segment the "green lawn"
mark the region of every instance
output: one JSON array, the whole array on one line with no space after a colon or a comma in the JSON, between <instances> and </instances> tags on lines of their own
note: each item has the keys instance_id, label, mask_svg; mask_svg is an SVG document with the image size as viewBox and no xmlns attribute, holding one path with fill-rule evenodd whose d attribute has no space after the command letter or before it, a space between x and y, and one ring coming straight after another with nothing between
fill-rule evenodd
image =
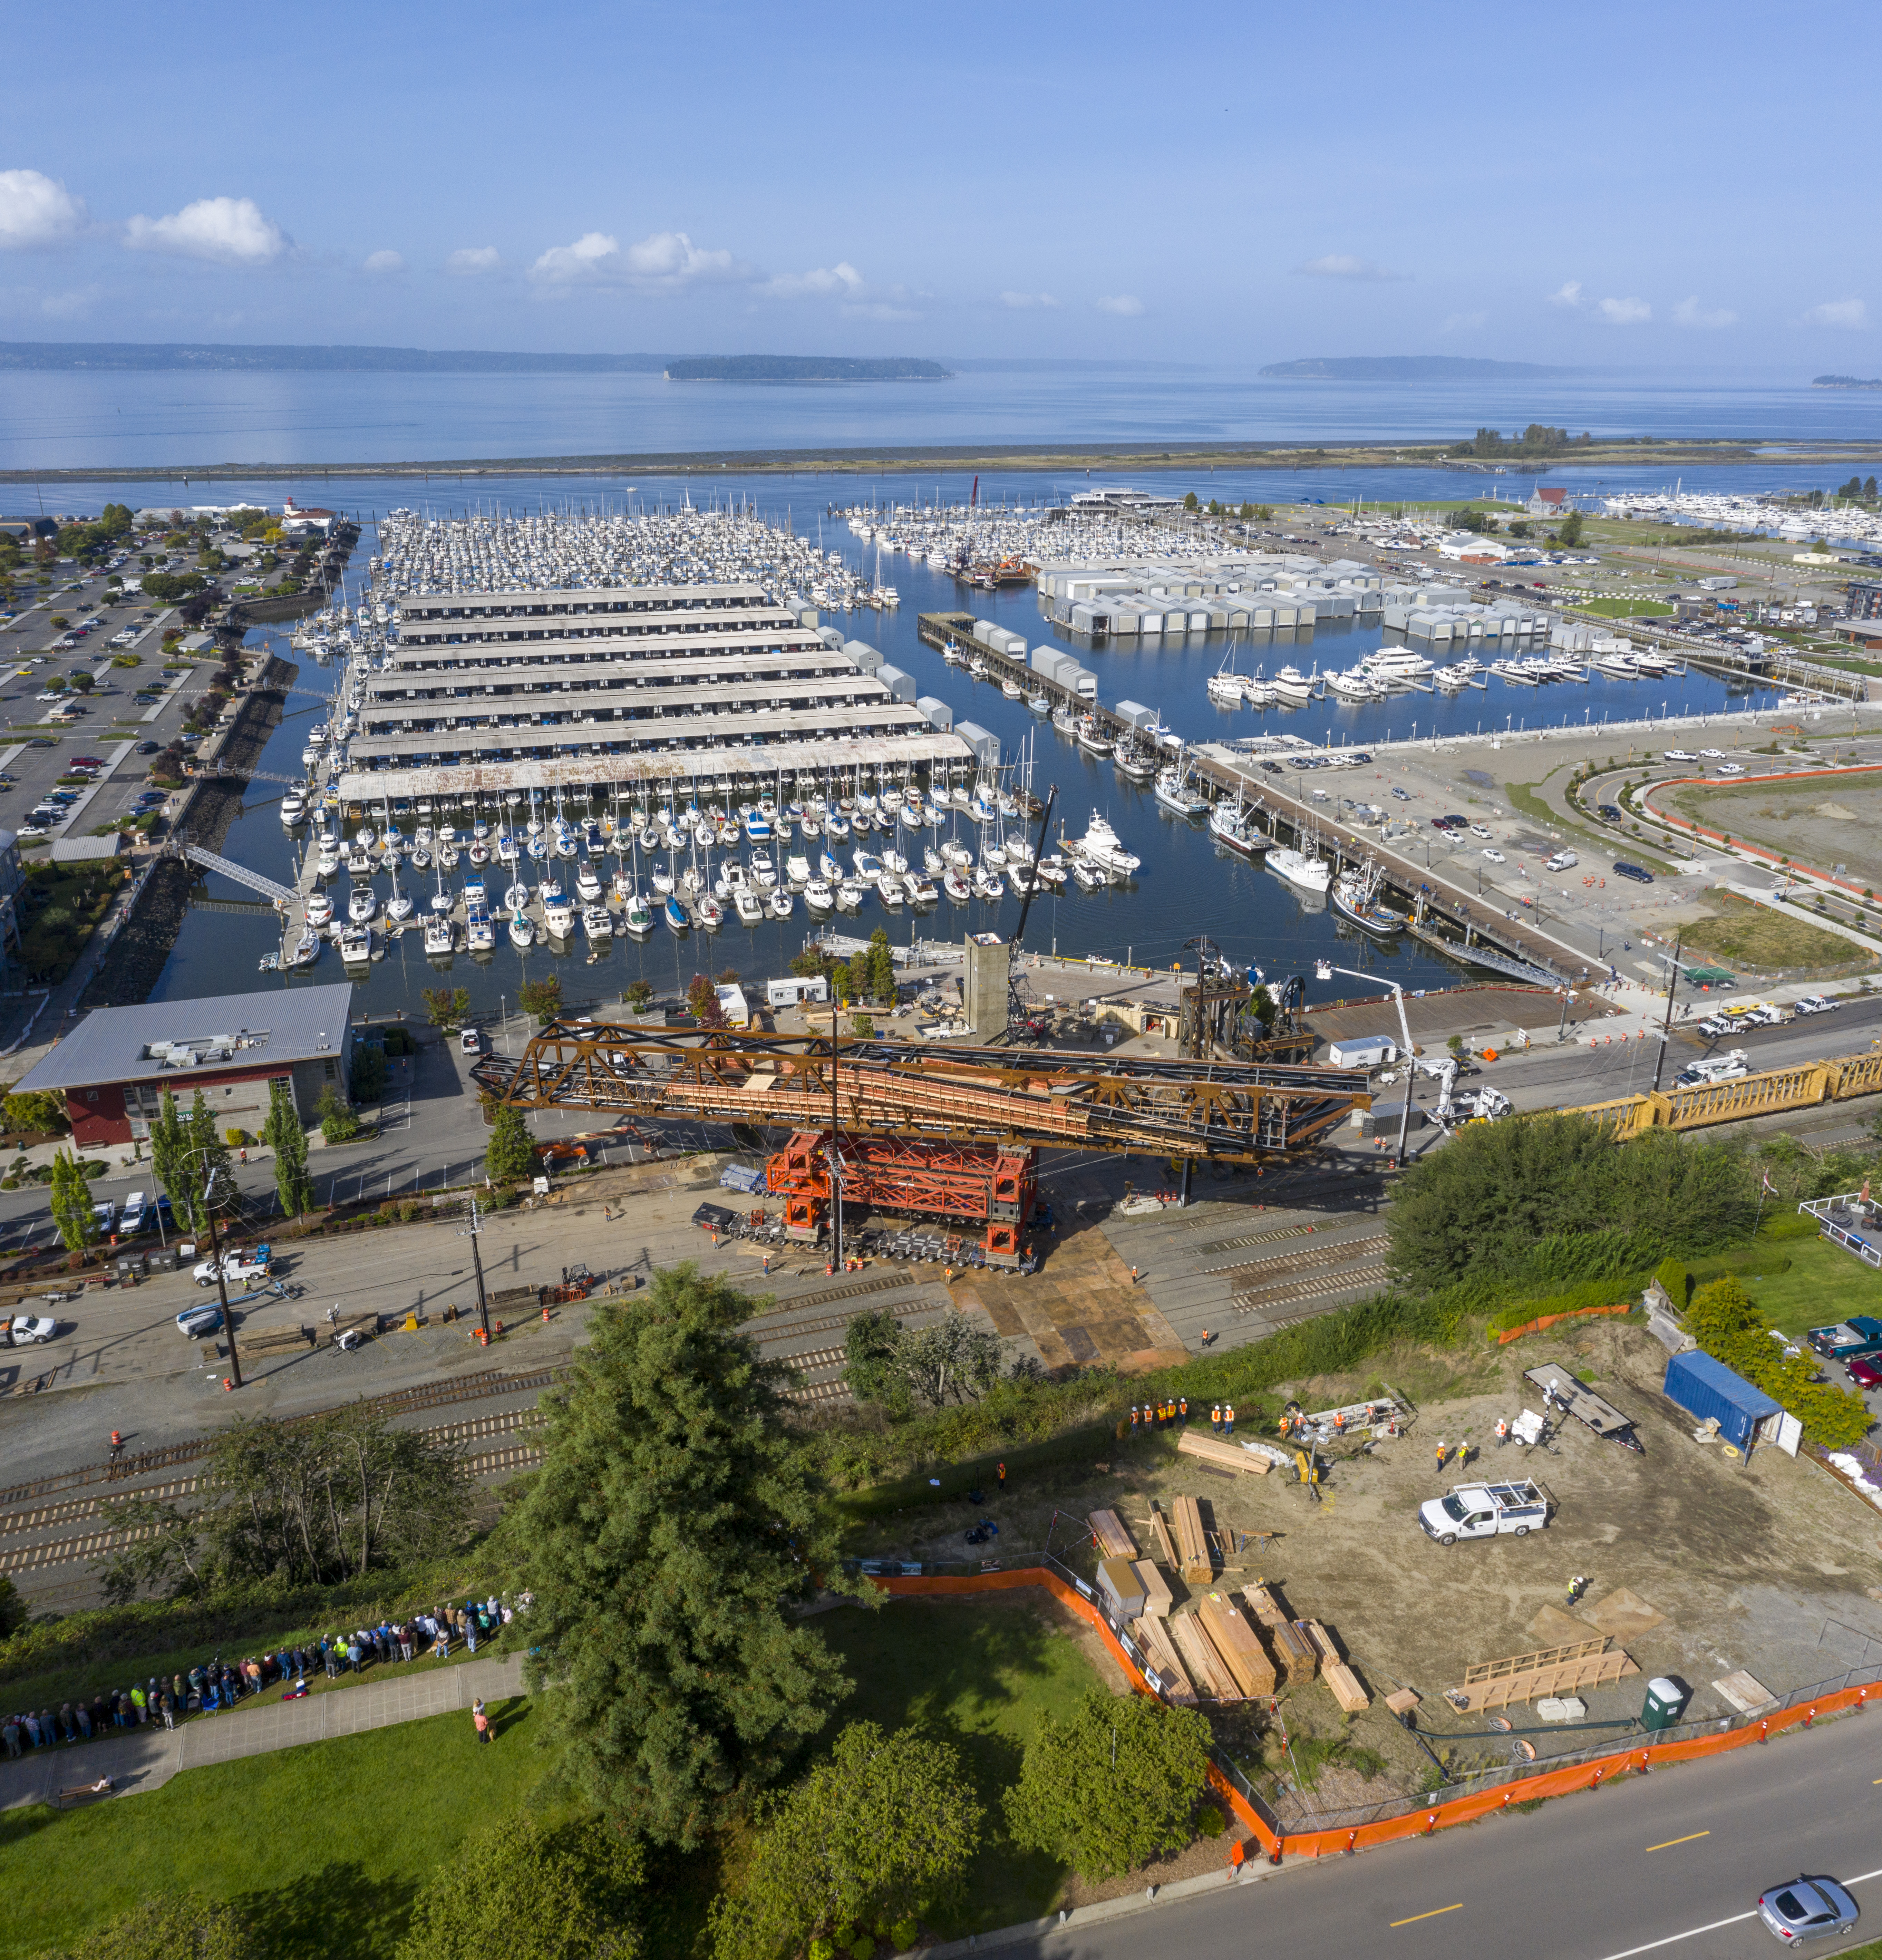
<instances>
[{"instance_id":1,"label":"green lawn","mask_svg":"<svg viewBox=\"0 0 1882 1960\"><path fill-rule=\"evenodd\" d=\"M1610 618L1643 618L1671 616L1676 609L1672 605L1643 597L1638 599L1629 597L1597 598L1573 602L1576 610L1597 614Z\"/></svg>"},{"instance_id":2,"label":"green lawn","mask_svg":"<svg viewBox=\"0 0 1882 1960\"><path fill-rule=\"evenodd\" d=\"M1882 1316L1882 1274L1829 1240L1801 1239L1755 1244L1713 1258L1693 1262L1689 1269L1699 1284L1731 1272L1741 1280L1766 1325L1791 1337L1860 1313Z\"/></svg>"},{"instance_id":3,"label":"green lawn","mask_svg":"<svg viewBox=\"0 0 1882 1960\"><path fill-rule=\"evenodd\" d=\"M961 1751L988 1813L982 1848L970 1874L963 1907L953 1920L937 1926L948 1938L984 1932L1043 1915L1052 1907L1066 1873L1054 1860L1017 1850L1005 1839L999 1806L1002 1793L1017 1780L1024 1744L1043 1713L1065 1716L1096 1678L1074 1638L1049 1616L1037 1595L995 1595L983 1602L919 1600L893 1601L878 1611L845 1608L814 1621L858 1682L855 1694L837 1710L832 1725L867 1718L889 1729L919 1723L946 1733Z\"/></svg>"},{"instance_id":4,"label":"green lawn","mask_svg":"<svg viewBox=\"0 0 1882 1960\"><path fill-rule=\"evenodd\" d=\"M242 1902L256 1916L272 1960L384 1960L400 1936L417 1888L470 1833L519 1809L549 1768L548 1758L532 1746L528 1704L521 1697L495 1708L498 1741L479 1749L466 1711L187 1772L150 1795L132 1795L59 1813L40 1807L0 1812L0 1866L14 1878L0 1923L0 1956L10 1960L66 1943L157 1890L193 1890Z\"/></svg>"}]
</instances>

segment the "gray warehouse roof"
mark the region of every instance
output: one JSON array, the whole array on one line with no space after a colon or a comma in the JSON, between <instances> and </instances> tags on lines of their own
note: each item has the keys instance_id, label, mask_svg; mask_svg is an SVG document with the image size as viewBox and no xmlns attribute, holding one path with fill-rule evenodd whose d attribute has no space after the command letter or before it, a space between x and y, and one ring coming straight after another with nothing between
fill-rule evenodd
<instances>
[{"instance_id":1,"label":"gray warehouse roof","mask_svg":"<svg viewBox=\"0 0 1882 1960\"><path fill-rule=\"evenodd\" d=\"M186 1083L194 1067L242 1068L278 1064L285 1070L295 1062L342 1052L353 987L343 984L94 1010L16 1085L19 1093L162 1078Z\"/></svg>"}]
</instances>

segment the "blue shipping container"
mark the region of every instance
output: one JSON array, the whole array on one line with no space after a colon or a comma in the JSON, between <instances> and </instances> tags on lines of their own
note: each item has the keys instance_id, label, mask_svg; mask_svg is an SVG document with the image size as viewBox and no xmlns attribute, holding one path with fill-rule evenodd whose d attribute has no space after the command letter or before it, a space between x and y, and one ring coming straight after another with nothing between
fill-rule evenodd
<instances>
[{"instance_id":1,"label":"blue shipping container","mask_svg":"<svg viewBox=\"0 0 1882 1960\"><path fill-rule=\"evenodd\" d=\"M1696 1351L1674 1356L1667 1364L1664 1391L1670 1400L1702 1421L1717 1417L1721 1437L1743 1449L1760 1421L1781 1413L1781 1405L1711 1356Z\"/></svg>"}]
</instances>

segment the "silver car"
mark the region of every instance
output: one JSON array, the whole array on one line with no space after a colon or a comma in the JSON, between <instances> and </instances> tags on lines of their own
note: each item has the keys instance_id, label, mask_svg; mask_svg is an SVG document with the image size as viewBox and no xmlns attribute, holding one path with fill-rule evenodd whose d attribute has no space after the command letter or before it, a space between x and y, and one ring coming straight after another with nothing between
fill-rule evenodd
<instances>
[{"instance_id":1,"label":"silver car","mask_svg":"<svg viewBox=\"0 0 1882 1960\"><path fill-rule=\"evenodd\" d=\"M1788 1946L1839 1935L1855 1927L1859 1910L1850 1894L1840 1885L1827 1877L1801 1878L1768 1891L1757 1900L1757 1914L1769 1930Z\"/></svg>"}]
</instances>

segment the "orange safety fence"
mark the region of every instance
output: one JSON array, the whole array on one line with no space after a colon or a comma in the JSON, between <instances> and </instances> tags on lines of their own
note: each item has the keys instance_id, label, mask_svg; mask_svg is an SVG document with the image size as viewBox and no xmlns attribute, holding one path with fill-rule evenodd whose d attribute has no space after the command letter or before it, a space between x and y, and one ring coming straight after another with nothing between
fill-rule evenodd
<instances>
[{"instance_id":1,"label":"orange safety fence","mask_svg":"<svg viewBox=\"0 0 1882 1960\"><path fill-rule=\"evenodd\" d=\"M1516 1328L1499 1332L1498 1337L1498 1345L1504 1344L1528 1334L1545 1329L1561 1322L1590 1316L1624 1316L1632 1311L1629 1303L1619 1303L1605 1306L1597 1306L1541 1316Z\"/></svg>"},{"instance_id":2,"label":"orange safety fence","mask_svg":"<svg viewBox=\"0 0 1882 1960\"><path fill-rule=\"evenodd\" d=\"M1714 1734L1662 1744L1648 1742L1552 1771L1545 1771L1358 1827L1279 1835L1213 1761L1208 1764L1208 1782L1276 1863L1284 1854L1315 1859L1376 1847L1475 1821L1522 1803L1593 1790L1619 1776L1697 1760L1768 1741L1772 1735L1798 1726L1808 1729L1818 1716L1867 1708L1871 1685L1844 1688ZM949 1596L1038 1586L1093 1625L1138 1692L1154 1694L1142 1671L1121 1645L1102 1612L1080 1592L1044 1567L1023 1567L972 1575L874 1578L874 1583L893 1596ZM1882 1686L1874 1696L1882 1704Z\"/></svg>"}]
</instances>

